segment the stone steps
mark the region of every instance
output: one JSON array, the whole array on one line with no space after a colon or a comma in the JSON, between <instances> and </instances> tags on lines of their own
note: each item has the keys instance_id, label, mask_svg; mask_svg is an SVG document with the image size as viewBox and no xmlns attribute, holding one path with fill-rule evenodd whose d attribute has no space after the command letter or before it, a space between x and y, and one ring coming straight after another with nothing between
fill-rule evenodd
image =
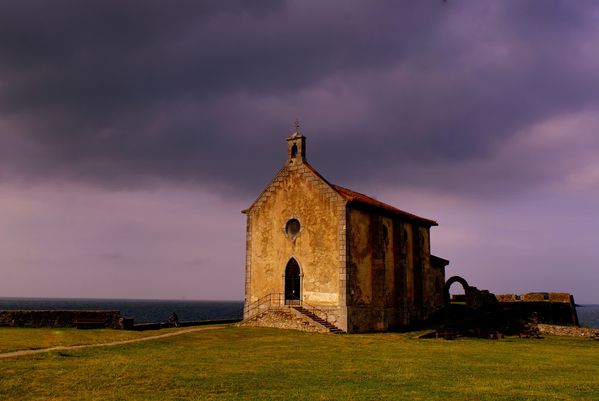
<instances>
[{"instance_id":1,"label":"stone steps","mask_svg":"<svg viewBox=\"0 0 599 401\"><path fill-rule=\"evenodd\" d=\"M305 316L323 326L328 329L330 333L337 334L342 334L345 332L329 322L321 318L312 312L300 306L294 306L293 308Z\"/></svg>"}]
</instances>

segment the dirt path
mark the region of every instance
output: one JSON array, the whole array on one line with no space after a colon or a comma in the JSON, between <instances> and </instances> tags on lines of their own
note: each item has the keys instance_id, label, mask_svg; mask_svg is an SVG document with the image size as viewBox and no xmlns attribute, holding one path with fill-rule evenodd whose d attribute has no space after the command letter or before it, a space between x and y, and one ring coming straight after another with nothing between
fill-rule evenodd
<instances>
[{"instance_id":1,"label":"dirt path","mask_svg":"<svg viewBox=\"0 0 599 401\"><path fill-rule=\"evenodd\" d=\"M220 325L218 326L208 326L200 327L167 333L153 336L134 339L109 342L105 343L81 345L63 346L57 346L39 349L14 351L5 353L0 353L0 359L5 358L15 357L35 354L59 350L73 350L87 348L101 347L126 344L159 339L176 336L192 332L208 330L221 329L229 326L227 325Z\"/></svg>"}]
</instances>

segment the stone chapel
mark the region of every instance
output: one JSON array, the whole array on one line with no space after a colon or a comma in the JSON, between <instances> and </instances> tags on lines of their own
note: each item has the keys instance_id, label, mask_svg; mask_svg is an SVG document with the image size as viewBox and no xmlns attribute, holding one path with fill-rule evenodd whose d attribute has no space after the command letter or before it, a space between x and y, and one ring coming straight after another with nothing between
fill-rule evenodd
<instances>
[{"instance_id":1,"label":"stone chapel","mask_svg":"<svg viewBox=\"0 0 599 401\"><path fill-rule=\"evenodd\" d=\"M329 182L308 163L306 155L306 138L296 130L287 140L287 155L285 164L251 206L242 212L247 215L244 324L307 330L354 333L390 330L408 326L424 319L444 304L445 266L450 262L430 254L430 228L438 225L435 221L409 213L365 195Z\"/></svg>"}]
</instances>

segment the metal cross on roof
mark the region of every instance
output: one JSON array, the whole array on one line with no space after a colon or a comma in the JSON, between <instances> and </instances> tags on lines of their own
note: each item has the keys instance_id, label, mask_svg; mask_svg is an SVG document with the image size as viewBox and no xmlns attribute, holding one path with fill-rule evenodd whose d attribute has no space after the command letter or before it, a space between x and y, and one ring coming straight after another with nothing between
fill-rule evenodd
<instances>
[{"instance_id":1,"label":"metal cross on roof","mask_svg":"<svg viewBox=\"0 0 599 401\"><path fill-rule=\"evenodd\" d=\"M295 119L294 124L295 132L299 132L300 123L298 119L296 117L296 121Z\"/></svg>"}]
</instances>

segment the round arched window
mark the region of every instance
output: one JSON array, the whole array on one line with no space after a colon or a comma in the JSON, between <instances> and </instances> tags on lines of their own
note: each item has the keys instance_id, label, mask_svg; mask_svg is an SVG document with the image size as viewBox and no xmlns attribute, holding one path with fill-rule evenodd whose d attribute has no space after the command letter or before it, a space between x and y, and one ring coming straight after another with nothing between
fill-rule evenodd
<instances>
[{"instance_id":1,"label":"round arched window","mask_svg":"<svg viewBox=\"0 0 599 401\"><path fill-rule=\"evenodd\" d=\"M294 237L299 234L301 226L299 220L298 220L294 218L287 221L285 230L286 230L287 235L291 237Z\"/></svg>"}]
</instances>

